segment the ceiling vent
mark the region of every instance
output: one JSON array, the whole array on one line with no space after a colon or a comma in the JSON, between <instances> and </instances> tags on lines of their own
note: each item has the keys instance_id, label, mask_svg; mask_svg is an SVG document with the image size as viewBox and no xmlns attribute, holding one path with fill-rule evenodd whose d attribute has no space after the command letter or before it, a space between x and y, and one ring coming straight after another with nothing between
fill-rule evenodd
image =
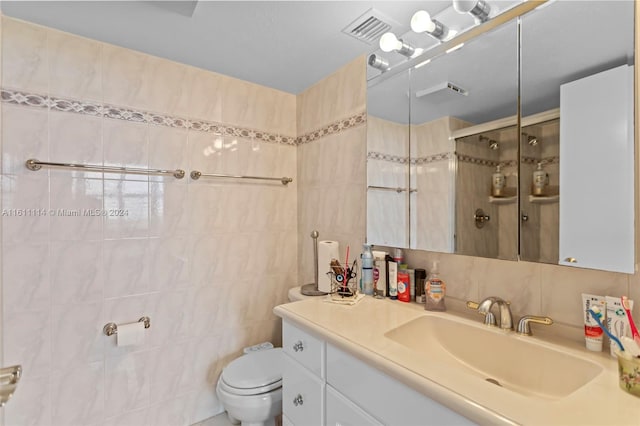
<instances>
[{"instance_id":1,"label":"ceiling vent","mask_svg":"<svg viewBox=\"0 0 640 426\"><path fill-rule=\"evenodd\" d=\"M431 99L443 101L451 97L456 97L460 95L464 96L468 96L468 90L465 89L453 83L446 81L429 88L416 91L414 95L418 98L427 96Z\"/></svg>"},{"instance_id":2,"label":"ceiling vent","mask_svg":"<svg viewBox=\"0 0 640 426\"><path fill-rule=\"evenodd\" d=\"M399 26L399 24L375 9L371 8L343 29L342 32L370 45L376 43L380 36L389 31L395 26Z\"/></svg>"}]
</instances>

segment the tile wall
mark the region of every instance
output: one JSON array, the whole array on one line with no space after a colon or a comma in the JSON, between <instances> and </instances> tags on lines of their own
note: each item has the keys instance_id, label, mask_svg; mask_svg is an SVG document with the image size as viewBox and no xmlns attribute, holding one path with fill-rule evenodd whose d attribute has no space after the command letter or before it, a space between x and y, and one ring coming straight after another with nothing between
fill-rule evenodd
<instances>
[{"instance_id":1,"label":"tile wall","mask_svg":"<svg viewBox=\"0 0 640 426\"><path fill-rule=\"evenodd\" d=\"M18 392L3 412L5 425L129 425L192 424L221 411L213 386L223 365L239 354L244 346L268 340L280 342L280 321L271 313L273 306L285 302L288 289L298 284L296 96L107 44L86 39L4 17L2 21L2 212L2 309L3 365L22 363L25 373ZM209 172L293 177L291 184L211 180L59 170L28 171L23 164L28 159L147 168L197 170ZM365 166L345 159L360 156L358 143L347 143L363 131L357 127L328 142L339 155L331 162L339 187L330 192L359 211L360 188L348 179ZM144 346L116 347L114 338L101 333L105 322L128 323L146 315L152 318ZM352 108L316 118L309 112L300 116L306 130L363 110L360 100ZM342 234L356 240L365 236L354 228L357 219L336 214L327 226L343 225ZM332 78L335 94L355 85L354 79ZM329 101L314 91L300 97L312 111L316 102ZM324 204L323 191L317 190L313 203ZM317 153L307 159L309 168L316 163ZM107 216L82 214L86 211L106 212ZM305 174L309 189L313 175ZM306 149L320 149L311 142Z\"/></svg>"},{"instance_id":2,"label":"tile wall","mask_svg":"<svg viewBox=\"0 0 640 426\"><path fill-rule=\"evenodd\" d=\"M380 187L367 189L367 241L374 244L403 247L408 245L408 191L408 182L409 125L379 118L369 114L367 118L367 185ZM393 191L392 188L403 188L404 192Z\"/></svg>"},{"instance_id":3,"label":"tile wall","mask_svg":"<svg viewBox=\"0 0 640 426\"><path fill-rule=\"evenodd\" d=\"M411 195L411 247L442 252L451 252L455 249L454 242L455 193L456 189L455 145L450 139L452 132L470 124L453 117L443 117L433 121L411 126L411 150L412 156L411 169L411 187L418 190Z\"/></svg>"},{"instance_id":4,"label":"tile wall","mask_svg":"<svg viewBox=\"0 0 640 426\"><path fill-rule=\"evenodd\" d=\"M298 263L298 284L313 283L314 277L312 240L309 235L315 228L319 233L319 240L336 240L340 242L341 256L345 256L346 247L350 245L350 260L360 254L365 241L366 225L366 127L366 80L365 57L361 56L297 96L297 128L299 136L298 155ZM313 136L319 133L326 134L320 138Z\"/></svg>"}]
</instances>

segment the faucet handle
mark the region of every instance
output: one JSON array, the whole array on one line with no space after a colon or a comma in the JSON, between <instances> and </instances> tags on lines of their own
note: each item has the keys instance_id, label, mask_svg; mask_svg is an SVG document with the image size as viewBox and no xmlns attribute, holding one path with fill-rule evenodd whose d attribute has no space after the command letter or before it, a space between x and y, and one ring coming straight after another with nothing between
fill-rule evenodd
<instances>
[{"instance_id":1,"label":"faucet handle","mask_svg":"<svg viewBox=\"0 0 640 426\"><path fill-rule=\"evenodd\" d=\"M495 316L492 312L488 311L485 315L481 311L480 313L484 315L484 324L487 325L492 326L496 326L497 324ZM472 301L467 301L466 304L467 308L472 309L477 311L480 305L479 303Z\"/></svg>"},{"instance_id":2,"label":"faucet handle","mask_svg":"<svg viewBox=\"0 0 640 426\"><path fill-rule=\"evenodd\" d=\"M530 327L530 323L534 323L546 325L550 325L553 324L553 320L551 318L547 317L528 315L524 315L519 321L517 327L517 333L521 335L528 335L528 336L532 335L531 329Z\"/></svg>"},{"instance_id":3,"label":"faucet handle","mask_svg":"<svg viewBox=\"0 0 640 426\"><path fill-rule=\"evenodd\" d=\"M467 301L466 304L467 308L475 310L477 310L479 306L479 303L472 301Z\"/></svg>"}]
</instances>

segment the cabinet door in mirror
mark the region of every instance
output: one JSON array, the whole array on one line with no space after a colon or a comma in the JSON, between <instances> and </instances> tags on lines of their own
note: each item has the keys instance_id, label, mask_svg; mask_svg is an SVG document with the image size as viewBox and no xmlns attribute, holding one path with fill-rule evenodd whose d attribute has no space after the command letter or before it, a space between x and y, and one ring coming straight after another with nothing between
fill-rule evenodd
<instances>
[{"instance_id":1,"label":"cabinet door in mirror","mask_svg":"<svg viewBox=\"0 0 640 426\"><path fill-rule=\"evenodd\" d=\"M634 143L633 115L634 71L634 1L558 1L522 17L521 35L522 39L521 98L522 123L521 142L521 256L524 260L631 273L634 269Z\"/></svg>"},{"instance_id":2,"label":"cabinet door in mirror","mask_svg":"<svg viewBox=\"0 0 640 426\"><path fill-rule=\"evenodd\" d=\"M494 258L516 260L518 252L517 170L518 148L517 128L518 76L518 38L517 23L512 21L478 37L455 49L413 69L411 76L411 118L410 122L411 182L416 191L410 194L411 248ZM502 176L494 188L498 174Z\"/></svg>"},{"instance_id":3,"label":"cabinet door in mirror","mask_svg":"<svg viewBox=\"0 0 640 426\"><path fill-rule=\"evenodd\" d=\"M394 77L369 87L367 95L367 242L378 245L405 248L409 247L408 221L409 173L409 99L407 95L409 88L409 70Z\"/></svg>"}]
</instances>

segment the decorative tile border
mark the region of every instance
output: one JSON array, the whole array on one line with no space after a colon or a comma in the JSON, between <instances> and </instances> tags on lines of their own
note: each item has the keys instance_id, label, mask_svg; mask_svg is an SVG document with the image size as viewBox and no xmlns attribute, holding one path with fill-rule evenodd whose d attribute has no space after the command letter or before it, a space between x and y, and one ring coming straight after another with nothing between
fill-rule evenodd
<instances>
[{"instance_id":1,"label":"decorative tile border","mask_svg":"<svg viewBox=\"0 0 640 426\"><path fill-rule=\"evenodd\" d=\"M312 142L328 135L336 134L349 129L365 124L367 120L367 114L366 111L350 117L342 119L316 130L303 135L296 138L296 145L304 144Z\"/></svg>"},{"instance_id":2,"label":"decorative tile border","mask_svg":"<svg viewBox=\"0 0 640 426\"><path fill-rule=\"evenodd\" d=\"M408 157L404 157L387 154L372 151L367 153L367 158L369 159L378 160L397 163L402 164L407 164L408 162L413 165L419 165L432 163L442 161L448 160L452 158L454 154L450 152L441 153L435 154L429 156L409 159Z\"/></svg>"},{"instance_id":3,"label":"decorative tile border","mask_svg":"<svg viewBox=\"0 0 640 426\"><path fill-rule=\"evenodd\" d=\"M291 145L296 145L299 138L271 133L253 129L225 125L221 123L198 120L192 120L121 107L98 103L53 97L49 96L6 89L1 89L0 96L2 102L12 104L94 116L177 128L183 128L192 130L212 133L218 135L256 139L264 142Z\"/></svg>"},{"instance_id":4,"label":"decorative tile border","mask_svg":"<svg viewBox=\"0 0 640 426\"><path fill-rule=\"evenodd\" d=\"M443 153L440 153L425 157L421 157L413 159L411 159L411 165L419 165L432 163L441 161L450 160L455 155L451 152L447 152Z\"/></svg>"},{"instance_id":5,"label":"decorative tile border","mask_svg":"<svg viewBox=\"0 0 640 426\"><path fill-rule=\"evenodd\" d=\"M528 157L523 157L523 163L526 164L537 165L538 161L543 163L543 165L552 164L559 164L560 159L559 156L551 156L549 157L542 158Z\"/></svg>"},{"instance_id":6,"label":"decorative tile border","mask_svg":"<svg viewBox=\"0 0 640 426\"><path fill-rule=\"evenodd\" d=\"M402 164L406 164L408 159L407 157L403 157L371 151L366 154L368 159L385 161L390 162Z\"/></svg>"}]
</instances>

